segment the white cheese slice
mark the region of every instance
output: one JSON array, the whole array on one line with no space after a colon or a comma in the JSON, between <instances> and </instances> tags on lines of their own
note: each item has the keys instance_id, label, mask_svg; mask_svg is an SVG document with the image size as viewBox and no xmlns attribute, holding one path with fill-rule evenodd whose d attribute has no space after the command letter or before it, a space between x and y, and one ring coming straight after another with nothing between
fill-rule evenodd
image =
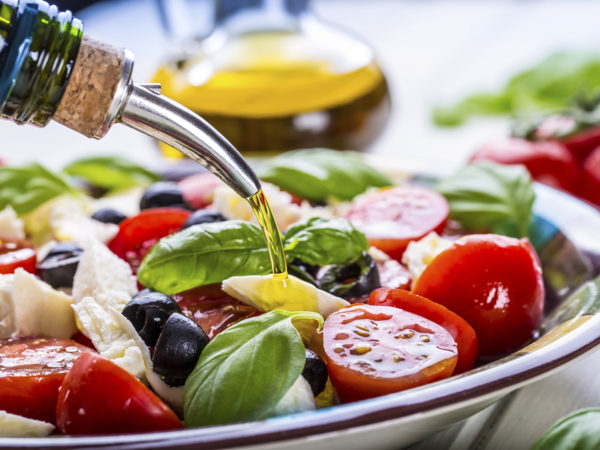
<instances>
[{"instance_id":1,"label":"white cheese slice","mask_svg":"<svg viewBox=\"0 0 600 450\"><path fill-rule=\"evenodd\" d=\"M0 212L0 237L7 239L24 239L25 237L24 224L22 220L18 218L16 213L11 206L7 206L2 210Z\"/></svg>"},{"instance_id":2,"label":"white cheese slice","mask_svg":"<svg viewBox=\"0 0 600 450\"><path fill-rule=\"evenodd\" d=\"M13 302L12 299L12 289L14 277L14 274L5 274L0 276L0 339L12 336L16 330Z\"/></svg>"},{"instance_id":3,"label":"white cheese slice","mask_svg":"<svg viewBox=\"0 0 600 450\"><path fill-rule=\"evenodd\" d=\"M0 410L0 436L5 437L42 437L50 435L53 431L55 427L49 423L20 416Z\"/></svg>"},{"instance_id":4,"label":"white cheese slice","mask_svg":"<svg viewBox=\"0 0 600 450\"><path fill-rule=\"evenodd\" d=\"M413 280L416 280L425 269L428 264L440 253L449 247L453 243L450 240L442 238L435 232L431 232L420 240L416 241L410 242L402 257L402 261L407 267L411 275Z\"/></svg>"},{"instance_id":5,"label":"white cheese slice","mask_svg":"<svg viewBox=\"0 0 600 450\"><path fill-rule=\"evenodd\" d=\"M315 399L311 389L310 385L304 377L300 376L281 399L269 415L272 417L281 415L297 413L316 409Z\"/></svg>"},{"instance_id":6,"label":"white cheese slice","mask_svg":"<svg viewBox=\"0 0 600 450\"><path fill-rule=\"evenodd\" d=\"M18 267L14 273L11 293L14 312L15 329L14 333L20 336L44 336L62 338L70 338L77 330L74 314L71 308L72 298L68 295L53 288L33 275Z\"/></svg>"},{"instance_id":7,"label":"white cheese slice","mask_svg":"<svg viewBox=\"0 0 600 450\"><path fill-rule=\"evenodd\" d=\"M80 330L91 340L99 354L115 363L138 378L143 378L145 375L147 362L150 358L149 353L145 356L134 336L139 338L132 325L117 311L113 308L106 310L90 297L85 297L80 301L72 305ZM131 326L130 330L127 324Z\"/></svg>"},{"instance_id":8,"label":"white cheese slice","mask_svg":"<svg viewBox=\"0 0 600 450\"><path fill-rule=\"evenodd\" d=\"M92 297L95 302L107 309L110 305L120 311L137 291L136 280L128 264L113 253L102 243L92 240L86 244L76 271L73 284L73 295L75 302L80 302L86 297Z\"/></svg>"}]
</instances>

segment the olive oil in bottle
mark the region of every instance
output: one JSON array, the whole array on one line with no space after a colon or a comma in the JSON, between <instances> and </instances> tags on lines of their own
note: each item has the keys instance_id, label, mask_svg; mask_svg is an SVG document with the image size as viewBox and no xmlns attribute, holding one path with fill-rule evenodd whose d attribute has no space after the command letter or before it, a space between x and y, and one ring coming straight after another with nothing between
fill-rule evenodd
<instances>
[{"instance_id":1,"label":"olive oil in bottle","mask_svg":"<svg viewBox=\"0 0 600 450\"><path fill-rule=\"evenodd\" d=\"M253 1L217 0L217 17L215 30L186 55L161 67L153 78L161 84L163 93L198 113L216 128L242 152L282 151L287 149L319 146L342 149L364 150L382 131L390 113L390 100L386 80L374 57L372 50L364 43L318 20L307 12L307 0ZM164 146L165 153L171 157L180 154L169 152ZM257 15L257 4L265 9ZM190 49L195 43L189 42Z\"/></svg>"}]
</instances>

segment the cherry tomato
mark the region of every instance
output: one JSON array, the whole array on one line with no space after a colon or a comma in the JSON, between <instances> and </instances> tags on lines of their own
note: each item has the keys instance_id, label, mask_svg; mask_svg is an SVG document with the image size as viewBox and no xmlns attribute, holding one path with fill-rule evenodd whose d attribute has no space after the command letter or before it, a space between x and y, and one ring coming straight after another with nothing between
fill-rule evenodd
<instances>
[{"instance_id":1,"label":"cherry tomato","mask_svg":"<svg viewBox=\"0 0 600 450\"><path fill-rule=\"evenodd\" d=\"M56 411L56 425L63 434L79 435L86 434L130 433L172 430L183 428L182 424L173 411L134 376L112 362L94 353L85 353L77 359L65 377L60 389Z\"/></svg>"},{"instance_id":2,"label":"cherry tomato","mask_svg":"<svg viewBox=\"0 0 600 450\"><path fill-rule=\"evenodd\" d=\"M225 184L220 179L210 172L206 172L189 176L179 181L179 186L183 194L185 201L192 207L196 209L202 209L212 203L214 190L218 187Z\"/></svg>"},{"instance_id":3,"label":"cherry tomato","mask_svg":"<svg viewBox=\"0 0 600 450\"><path fill-rule=\"evenodd\" d=\"M178 302L183 314L195 321L205 332L211 340L218 334L230 326L247 318L253 317L261 314L258 310L235 299L222 291L220 284L213 284L199 287L173 295L173 298Z\"/></svg>"},{"instance_id":4,"label":"cherry tomato","mask_svg":"<svg viewBox=\"0 0 600 450\"><path fill-rule=\"evenodd\" d=\"M420 239L432 231L441 233L444 228L449 212L448 202L439 194L432 190L416 186L400 186L381 189L369 194L362 196L352 204L346 216L357 228L365 234L371 245L381 250L394 259L400 260L409 242Z\"/></svg>"},{"instance_id":5,"label":"cherry tomato","mask_svg":"<svg viewBox=\"0 0 600 450\"><path fill-rule=\"evenodd\" d=\"M600 125L580 132L567 137L563 139L564 145L571 151L578 161L584 161L592 151L600 145Z\"/></svg>"},{"instance_id":6,"label":"cherry tomato","mask_svg":"<svg viewBox=\"0 0 600 450\"><path fill-rule=\"evenodd\" d=\"M451 335L442 327L427 319L397 308L368 305L353 305L335 312L328 317L324 324L323 341L329 376L342 402L349 402L387 394L418 386L451 376L457 361L457 346Z\"/></svg>"},{"instance_id":7,"label":"cherry tomato","mask_svg":"<svg viewBox=\"0 0 600 450\"><path fill-rule=\"evenodd\" d=\"M136 273L142 260L152 247L162 238L179 230L187 218L191 215L190 211L177 208L154 208L141 211L135 216L127 218L120 223L117 235L108 243L108 247L118 256L128 262L132 268L133 272Z\"/></svg>"},{"instance_id":8,"label":"cherry tomato","mask_svg":"<svg viewBox=\"0 0 600 450\"><path fill-rule=\"evenodd\" d=\"M74 341L66 339L24 337L0 340L0 410L38 420L54 423L58 392L60 386L66 374L78 356L85 352L91 352L90 348L81 345Z\"/></svg>"},{"instance_id":9,"label":"cherry tomato","mask_svg":"<svg viewBox=\"0 0 600 450\"><path fill-rule=\"evenodd\" d=\"M577 163L573 155L568 151L564 145L557 141L532 141L516 138L507 138L489 144L481 148L471 156L470 161L488 160L502 164L521 164L525 166L536 181L571 192L576 190L578 172Z\"/></svg>"},{"instance_id":10,"label":"cherry tomato","mask_svg":"<svg viewBox=\"0 0 600 450\"><path fill-rule=\"evenodd\" d=\"M543 310L544 288L540 264L535 251L527 239L518 239L490 234L486 235L470 235L459 239L433 259L414 283L412 292L441 304L462 317L472 326L477 335L481 355L499 355L514 350L531 338L534 330L540 322Z\"/></svg>"},{"instance_id":11,"label":"cherry tomato","mask_svg":"<svg viewBox=\"0 0 600 450\"><path fill-rule=\"evenodd\" d=\"M582 162L596 147L600 146L600 125L573 133L577 126L577 122L574 116L554 114L547 117L537 126L534 136L535 140L545 140L560 139L565 146L574 156L578 162Z\"/></svg>"},{"instance_id":12,"label":"cherry tomato","mask_svg":"<svg viewBox=\"0 0 600 450\"><path fill-rule=\"evenodd\" d=\"M375 305L396 307L428 319L446 329L457 343L458 357L454 373L456 374L464 372L472 368L477 357L478 349L477 337L472 327L461 317L439 304L403 289L385 289L381 288L371 293L368 304Z\"/></svg>"},{"instance_id":13,"label":"cherry tomato","mask_svg":"<svg viewBox=\"0 0 600 450\"><path fill-rule=\"evenodd\" d=\"M582 167L582 174L580 183L580 195L585 199L593 203L598 207L600 207L600 147L598 147L584 160Z\"/></svg>"},{"instance_id":14,"label":"cherry tomato","mask_svg":"<svg viewBox=\"0 0 600 450\"><path fill-rule=\"evenodd\" d=\"M35 273L36 269L36 253L32 245L27 241L19 239L8 239L0 238L0 274L8 274L12 273L18 268L22 268L28 272Z\"/></svg>"}]
</instances>

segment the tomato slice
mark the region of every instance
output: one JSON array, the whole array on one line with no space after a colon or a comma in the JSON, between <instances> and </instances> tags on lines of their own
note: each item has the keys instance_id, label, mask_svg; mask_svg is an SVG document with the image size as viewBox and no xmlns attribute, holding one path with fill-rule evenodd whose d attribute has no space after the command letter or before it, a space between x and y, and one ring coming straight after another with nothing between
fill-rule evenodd
<instances>
[{"instance_id":1,"label":"tomato slice","mask_svg":"<svg viewBox=\"0 0 600 450\"><path fill-rule=\"evenodd\" d=\"M477 357L478 345L476 334L472 327L461 317L441 305L423 297L402 289L385 289L381 288L371 293L368 304L375 305L396 307L428 319L446 329L457 343L458 357L454 374L462 373L472 368Z\"/></svg>"},{"instance_id":2,"label":"tomato slice","mask_svg":"<svg viewBox=\"0 0 600 450\"><path fill-rule=\"evenodd\" d=\"M420 239L432 231L441 233L444 228L449 212L449 206L444 197L432 190L422 187L410 185L381 189L369 194L362 196L352 204L346 216L357 228L365 234L371 245L381 250L394 259L400 260L405 249L411 241Z\"/></svg>"},{"instance_id":3,"label":"tomato slice","mask_svg":"<svg viewBox=\"0 0 600 450\"><path fill-rule=\"evenodd\" d=\"M600 147L598 147L584 160L582 167L582 175L580 181L580 195L600 208Z\"/></svg>"},{"instance_id":4,"label":"tomato slice","mask_svg":"<svg viewBox=\"0 0 600 450\"><path fill-rule=\"evenodd\" d=\"M427 319L397 308L371 305L353 305L329 315L324 325L323 338L328 370L332 382L342 402L349 402L387 394L418 386L448 377L453 373L457 360L457 347L451 335L441 326Z\"/></svg>"},{"instance_id":5,"label":"tomato slice","mask_svg":"<svg viewBox=\"0 0 600 450\"><path fill-rule=\"evenodd\" d=\"M177 208L153 208L141 211L138 215L123 220L119 226L119 230L116 236L108 243L108 247L118 256L128 262L135 274L145 256L154 245L162 238L180 230L186 219L191 215L190 211Z\"/></svg>"},{"instance_id":6,"label":"tomato slice","mask_svg":"<svg viewBox=\"0 0 600 450\"><path fill-rule=\"evenodd\" d=\"M56 409L56 425L62 433L75 435L90 434L127 433L173 430L182 428L182 424L173 411L135 377L125 370L110 361L92 353L85 353L78 358L66 376L61 386Z\"/></svg>"},{"instance_id":7,"label":"tomato slice","mask_svg":"<svg viewBox=\"0 0 600 450\"><path fill-rule=\"evenodd\" d=\"M27 241L19 239L8 239L0 238L0 274L8 274L13 273L18 268L22 268L28 272L35 273L36 269L36 252L32 245Z\"/></svg>"},{"instance_id":8,"label":"tomato slice","mask_svg":"<svg viewBox=\"0 0 600 450\"><path fill-rule=\"evenodd\" d=\"M259 311L253 307L245 304L230 296L223 291L220 284L213 284L199 287L173 295L173 298L178 302L183 314L195 321L205 332L211 340L218 334L232 325L245 319L259 315Z\"/></svg>"},{"instance_id":9,"label":"tomato slice","mask_svg":"<svg viewBox=\"0 0 600 450\"><path fill-rule=\"evenodd\" d=\"M178 185L182 192L185 201L192 207L196 209L202 209L212 203L214 190L218 187L225 184L220 179L210 172L191 175L179 181Z\"/></svg>"},{"instance_id":10,"label":"tomato slice","mask_svg":"<svg viewBox=\"0 0 600 450\"><path fill-rule=\"evenodd\" d=\"M59 388L66 374L72 366L77 357L84 353L93 350L68 339L24 337L0 340L0 410L34 419L55 423L55 413Z\"/></svg>"},{"instance_id":11,"label":"tomato slice","mask_svg":"<svg viewBox=\"0 0 600 450\"><path fill-rule=\"evenodd\" d=\"M516 349L530 339L542 316L544 297L544 288L540 263L534 249L527 239L516 239L503 236L489 234L465 236L459 239L433 259L413 285L413 292L441 304L462 317L472 326L477 335L481 355L500 355Z\"/></svg>"}]
</instances>

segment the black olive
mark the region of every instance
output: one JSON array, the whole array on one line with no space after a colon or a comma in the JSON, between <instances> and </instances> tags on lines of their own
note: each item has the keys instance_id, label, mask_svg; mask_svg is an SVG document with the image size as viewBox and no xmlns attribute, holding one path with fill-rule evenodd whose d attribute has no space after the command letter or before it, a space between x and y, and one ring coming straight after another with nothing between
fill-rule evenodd
<instances>
[{"instance_id":1,"label":"black olive","mask_svg":"<svg viewBox=\"0 0 600 450\"><path fill-rule=\"evenodd\" d=\"M315 397L324 390L328 376L327 368L325 362L320 359L313 351L306 349L306 360L302 375L308 382Z\"/></svg>"},{"instance_id":2,"label":"black olive","mask_svg":"<svg viewBox=\"0 0 600 450\"><path fill-rule=\"evenodd\" d=\"M111 208L101 208L94 213L91 217L93 219L103 223L107 223L120 224L123 220L127 218L127 216L121 212L115 209Z\"/></svg>"},{"instance_id":3,"label":"black olive","mask_svg":"<svg viewBox=\"0 0 600 450\"><path fill-rule=\"evenodd\" d=\"M165 324L153 352L153 359L154 371L170 385L182 385L193 370L203 350L209 342L208 336L194 321L183 315L175 313L171 315Z\"/></svg>"},{"instance_id":4,"label":"black olive","mask_svg":"<svg viewBox=\"0 0 600 450\"><path fill-rule=\"evenodd\" d=\"M348 299L361 297L367 295L380 286L379 272L376 264L372 257L364 251L359 258L349 263L327 266L319 275L318 279L319 287L323 290L339 297Z\"/></svg>"},{"instance_id":5,"label":"black olive","mask_svg":"<svg viewBox=\"0 0 600 450\"><path fill-rule=\"evenodd\" d=\"M316 279L316 275L319 269L319 266L310 265L297 258L288 264L288 273L298 278L308 282L318 287L318 283Z\"/></svg>"},{"instance_id":6,"label":"black olive","mask_svg":"<svg viewBox=\"0 0 600 450\"><path fill-rule=\"evenodd\" d=\"M146 292L142 291L130 300L122 311L122 313L132 324L146 345L152 347L156 344L162 329L171 314L175 312L180 312L180 308L174 299L162 293L156 292Z\"/></svg>"},{"instance_id":7,"label":"black olive","mask_svg":"<svg viewBox=\"0 0 600 450\"><path fill-rule=\"evenodd\" d=\"M74 278L81 256L83 249L71 242L61 242L53 247L46 256L37 266L38 271L41 278L43 280L54 288L67 287L72 287Z\"/></svg>"},{"instance_id":8,"label":"black olive","mask_svg":"<svg viewBox=\"0 0 600 450\"><path fill-rule=\"evenodd\" d=\"M206 223L222 222L227 220L223 215L218 212L210 210L197 210L183 223L182 229L195 225Z\"/></svg>"},{"instance_id":9,"label":"black olive","mask_svg":"<svg viewBox=\"0 0 600 450\"><path fill-rule=\"evenodd\" d=\"M140 209L145 209L161 207L177 207L186 209L190 209L184 198L181 190L175 182L162 182L157 182L149 186L143 195L140 201Z\"/></svg>"}]
</instances>

